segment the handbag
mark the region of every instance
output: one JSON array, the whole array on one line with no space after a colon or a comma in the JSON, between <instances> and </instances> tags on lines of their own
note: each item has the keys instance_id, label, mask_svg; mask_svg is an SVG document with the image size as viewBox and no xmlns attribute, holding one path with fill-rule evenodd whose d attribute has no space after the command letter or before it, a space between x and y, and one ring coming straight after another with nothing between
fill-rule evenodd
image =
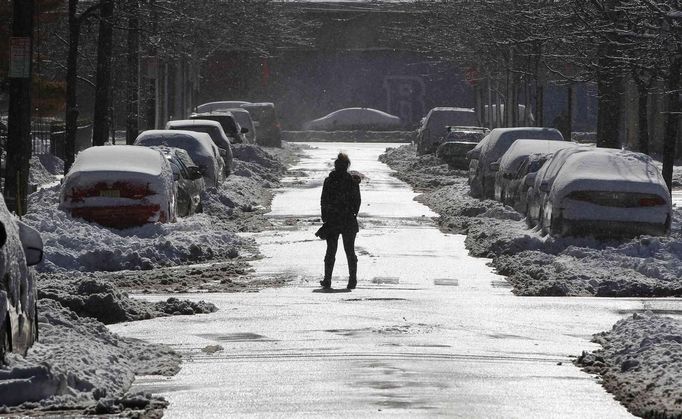
<instances>
[{"instance_id":1,"label":"handbag","mask_svg":"<svg viewBox=\"0 0 682 419\"><path fill-rule=\"evenodd\" d=\"M322 225L317 231L314 236L316 236L323 240L326 240L329 235L330 232L328 223L324 222Z\"/></svg>"}]
</instances>

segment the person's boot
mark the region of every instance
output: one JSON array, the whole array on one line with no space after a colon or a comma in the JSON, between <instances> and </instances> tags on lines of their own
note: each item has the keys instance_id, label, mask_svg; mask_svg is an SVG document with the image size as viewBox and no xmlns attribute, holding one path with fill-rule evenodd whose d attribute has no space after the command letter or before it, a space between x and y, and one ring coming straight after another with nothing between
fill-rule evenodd
<instances>
[{"instance_id":1,"label":"person's boot","mask_svg":"<svg viewBox=\"0 0 682 419\"><path fill-rule=\"evenodd\" d=\"M325 289L330 289L331 287L331 281L335 260L331 260L329 261L325 260L325 267L324 278L321 282L320 280L320 285Z\"/></svg>"},{"instance_id":2,"label":"person's boot","mask_svg":"<svg viewBox=\"0 0 682 419\"><path fill-rule=\"evenodd\" d=\"M349 280L347 285L347 289L351 290L356 288L357 284L357 258L348 261L349 273Z\"/></svg>"}]
</instances>

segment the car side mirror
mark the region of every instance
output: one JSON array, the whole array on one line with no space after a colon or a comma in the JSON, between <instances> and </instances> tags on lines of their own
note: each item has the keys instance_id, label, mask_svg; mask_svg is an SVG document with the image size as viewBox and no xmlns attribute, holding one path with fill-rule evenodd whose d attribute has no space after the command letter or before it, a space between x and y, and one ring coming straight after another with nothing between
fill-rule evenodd
<instances>
[{"instance_id":1,"label":"car side mirror","mask_svg":"<svg viewBox=\"0 0 682 419\"><path fill-rule=\"evenodd\" d=\"M533 186L535 182L536 176L535 172L531 174L529 174L526 176L524 184L529 187Z\"/></svg>"},{"instance_id":2,"label":"car side mirror","mask_svg":"<svg viewBox=\"0 0 682 419\"><path fill-rule=\"evenodd\" d=\"M499 166L500 166L499 162L493 162L489 164L489 170L495 172L499 170Z\"/></svg>"},{"instance_id":3,"label":"car side mirror","mask_svg":"<svg viewBox=\"0 0 682 419\"><path fill-rule=\"evenodd\" d=\"M543 181L539 186L539 190L544 193L548 193L549 191L549 185L547 181Z\"/></svg>"},{"instance_id":4,"label":"car side mirror","mask_svg":"<svg viewBox=\"0 0 682 419\"><path fill-rule=\"evenodd\" d=\"M249 132L249 129L245 127L242 127L240 132L243 134L245 134Z\"/></svg>"},{"instance_id":5,"label":"car side mirror","mask_svg":"<svg viewBox=\"0 0 682 419\"><path fill-rule=\"evenodd\" d=\"M39 264L43 258L43 242L39 232L20 221L18 221L20 239L25 254L27 266L33 266Z\"/></svg>"}]
</instances>

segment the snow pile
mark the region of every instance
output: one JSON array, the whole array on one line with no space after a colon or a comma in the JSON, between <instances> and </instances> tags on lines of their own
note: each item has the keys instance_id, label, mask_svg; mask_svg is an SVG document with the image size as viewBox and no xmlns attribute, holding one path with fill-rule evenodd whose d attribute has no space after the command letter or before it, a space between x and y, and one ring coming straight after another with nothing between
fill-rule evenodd
<instances>
[{"instance_id":1,"label":"snow pile","mask_svg":"<svg viewBox=\"0 0 682 419\"><path fill-rule=\"evenodd\" d=\"M460 177L465 176L467 172L463 170L452 169L445 163L434 155L430 154L416 156L416 146L412 145L406 145L396 148L387 148L386 153L380 156L379 160L384 163L388 164L392 169L396 170L395 176L409 183L419 190L431 190L446 185L450 185L458 183Z\"/></svg>"},{"instance_id":2,"label":"snow pile","mask_svg":"<svg viewBox=\"0 0 682 419\"><path fill-rule=\"evenodd\" d=\"M279 184L279 180L286 171L286 167L278 160L269 153L256 145L233 145L234 162L232 175L217 188L208 189L202 196L203 208L205 214L224 220L232 220L238 231L251 231L265 228L268 222L264 219L256 220L244 215L252 213L264 214L273 197L271 190Z\"/></svg>"},{"instance_id":3,"label":"snow pile","mask_svg":"<svg viewBox=\"0 0 682 419\"><path fill-rule=\"evenodd\" d=\"M450 171L434 156L416 156L413 146L404 146L397 149L389 149L380 159L396 170L395 176L426 192L416 199L440 214L439 225L446 231L467 234L466 245L472 255L493 258L493 264L500 273L507 276L516 293L521 295L624 296L682 296L682 215L678 209L673 210L672 234L668 237L643 236L631 240L603 242L590 238L564 238L542 237L536 229L527 229L522 215L497 201L473 199L470 195L464 171Z\"/></svg>"},{"instance_id":4,"label":"snow pile","mask_svg":"<svg viewBox=\"0 0 682 419\"><path fill-rule=\"evenodd\" d=\"M38 293L40 298L46 298L57 301L63 306L71 310L81 317L92 317L105 324L148 319L161 316L182 314L183 315L217 312L215 305L203 301L195 302L173 298L155 303L151 303L144 300L132 299L111 283L100 278L84 277L72 279L72 275L42 274L38 282Z\"/></svg>"},{"instance_id":5,"label":"snow pile","mask_svg":"<svg viewBox=\"0 0 682 419\"><path fill-rule=\"evenodd\" d=\"M110 271L128 269L151 269L155 267L212 259L216 254L226 254L241 242L240 238L226 226L216 225L215 220L204 214L198 214L192 217L180 218L177 223L151 224L129 229L121 230L110 229L75 218L57 208L59 191L57 187L52 187L30 195L29 212L23 219L26 223L41 232L44 244L45 260L36 268L40 271L65 271L69 270L92 271Z\"/></svg>"},{"instance_id":6,"label":"snow pile","mask_svg":"<svg viewBox=\"0 0 682 419\"><path fill-rule=\"evenodd\" d=\"M63 174L63 161L55 156L49 155L33 155L30 160L29 183L37 186L51 184L57 181L57 176Z\"/></svg>"},{"instance_id":7,"label":"snow pile","mask_svg":"<svg viewBox=\"0 0 682 419\"><path fill-rule=\"evenodd\" d=\"M648 312L643 314L635 314L616 323L610 331L600 333L594 336L594 342L601 344L603 348L591 353L583 353L576 363L590 373L599 374L603 380L603 385L635 415L643 417L682 417L682 339L682 323L671 318L658 316Z\"/></svg>"},{"instance_id":8,"label":"snow pile","mask_svg":"<svg viewBox=\"0 0 682 419\"><path fill-rule=\"evenodd\" d=\"M39 315L40 341L30 349L25 359L14 355L8 356L8 365L0 369L0 406L17 406L22 410L92 409L103 413L120 411L125 403L121 403L122 396L130 386L136 374L152 374L171 375L177 372L181 357L165 346L147 344L140 341L122 338L112 333L101 323L93 319L81 318L55 301L44 299L39 301ZM151 403L149 398L138 395L136 400L140 406Z\"/></svg>"}]
</instances>

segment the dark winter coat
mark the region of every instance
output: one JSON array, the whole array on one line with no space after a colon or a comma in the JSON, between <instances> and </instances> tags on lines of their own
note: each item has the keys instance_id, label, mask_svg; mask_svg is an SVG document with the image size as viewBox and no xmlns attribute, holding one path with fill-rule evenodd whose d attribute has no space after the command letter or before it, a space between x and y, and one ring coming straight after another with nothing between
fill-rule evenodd
<instances>
[{"instance_id":1,"label":"dark winter coat","mask_svg":"<svg viewBox=\"0 0 682 419\"><path fill-rule=\"evenodd\" d=\"M359 185L359 178L355 178L346 171L338 171L336 170L331 172L324 182L321 198L321 205L322 221L326 223L331 233L357 233L359 229L356 217L359 211L361 203L361 199Z\"/></svg>"}]
</instances>

